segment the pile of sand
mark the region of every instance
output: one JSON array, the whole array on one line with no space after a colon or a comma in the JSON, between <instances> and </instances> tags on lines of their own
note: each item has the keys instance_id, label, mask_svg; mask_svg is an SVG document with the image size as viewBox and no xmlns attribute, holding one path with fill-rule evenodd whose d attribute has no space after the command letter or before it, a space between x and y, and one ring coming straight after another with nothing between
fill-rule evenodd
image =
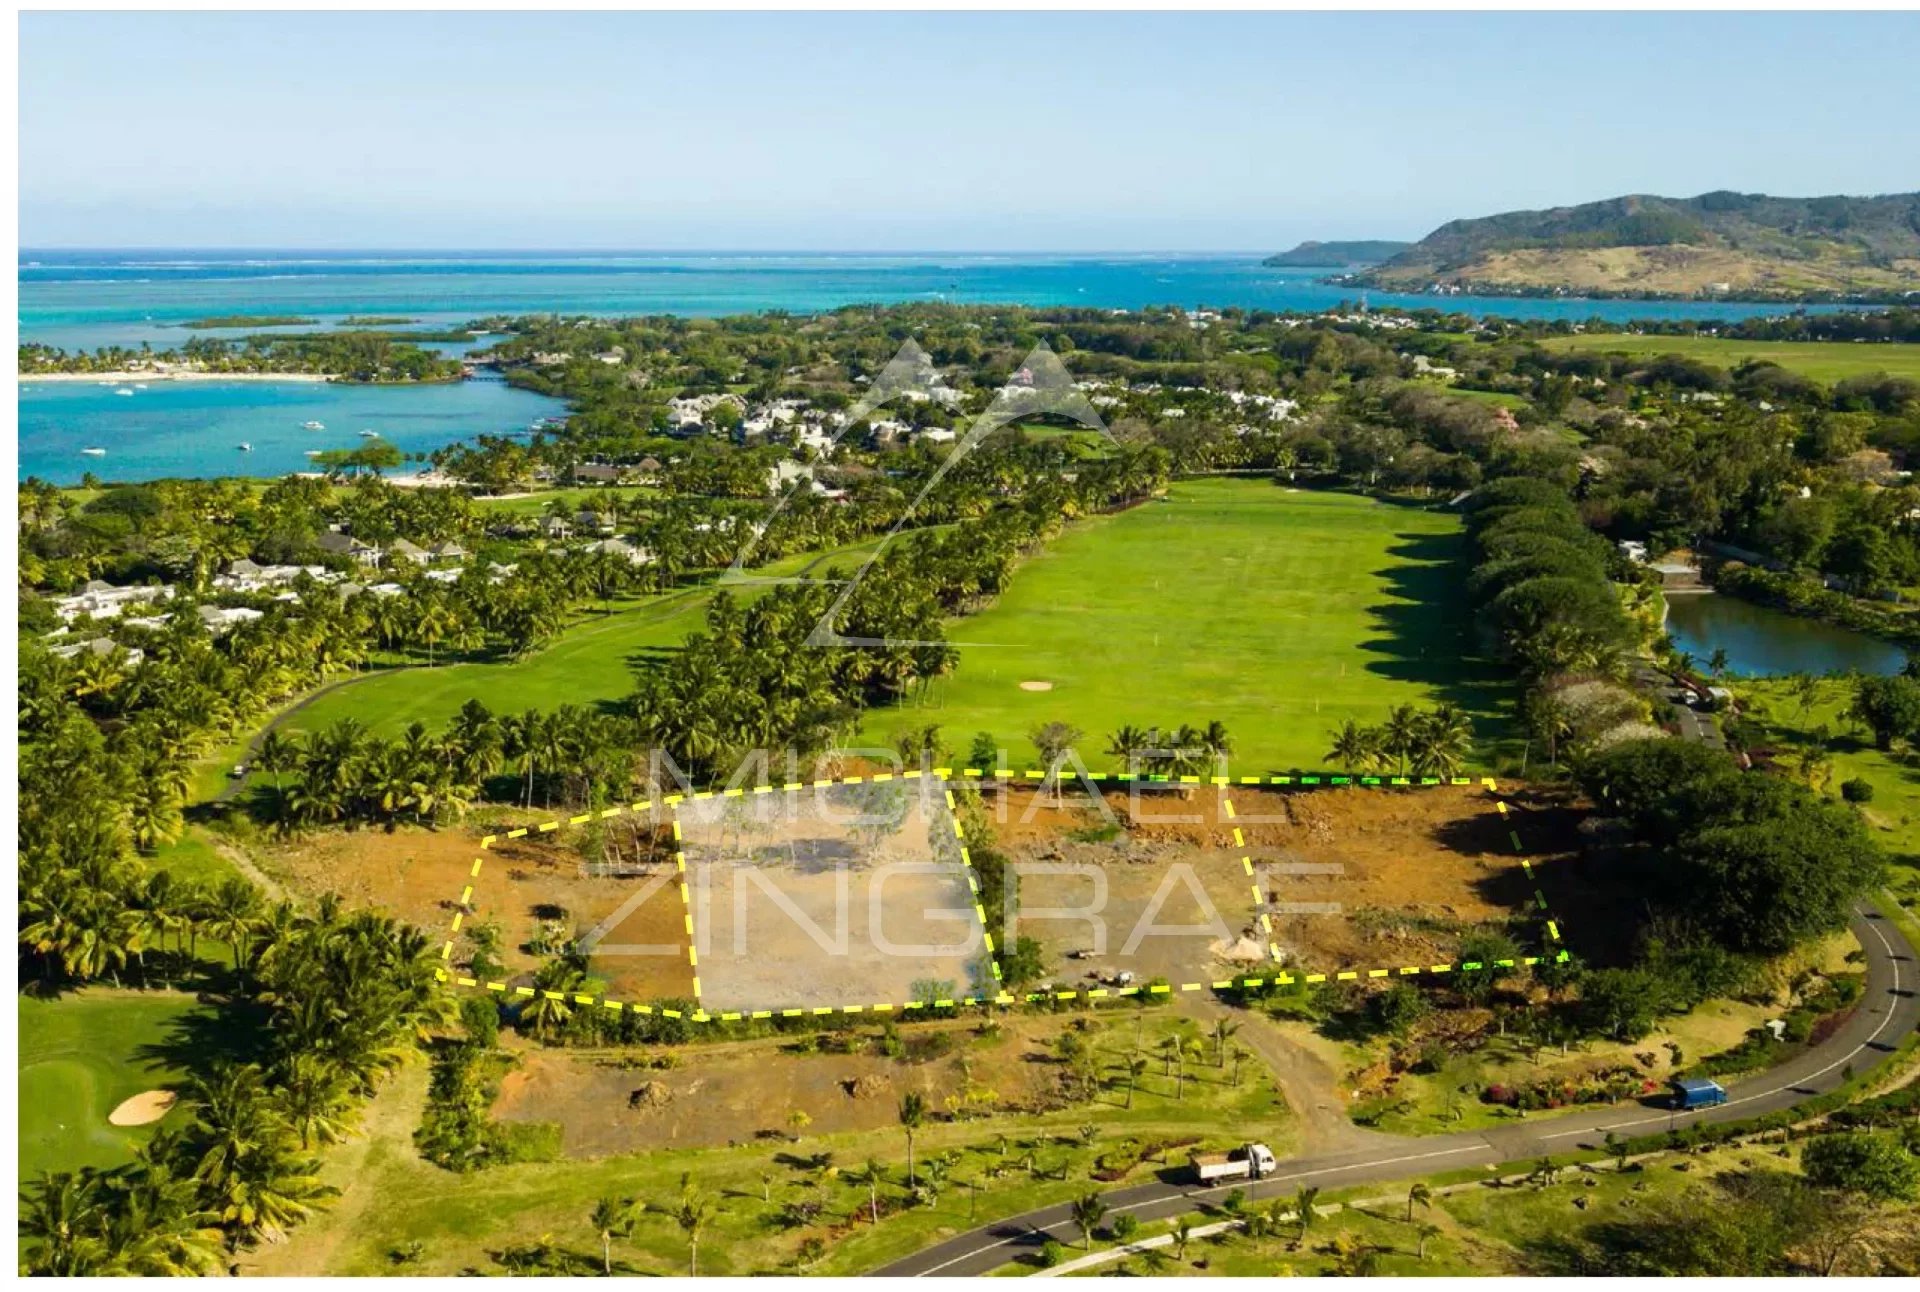
<instances>
[{"instance_id":1,"label":"pile of sand","mask_svg":"<svg viewBox=\"0 0 1920 1292\"><path fill-rule=\"evenodd\" d=\"M1048 681L1028 680L1019 683L1020 690L1034 692L1046 692L1052 690L1054 684Z\"/></svg>"},{"instance_id":2,"label":"pile of sand","mask_svg":"<svg viewBox=\"0 0 1920 1292\"><path fill-rule=\"evenodd\" d=\"M170 1111L177 1101L177 1093L167 1090L150 1090L131 1097L116 1107L108 1116L109 1123L116 1126L135 1126L151 1124L160 1120Z\"/></svg>"}]
</instances>

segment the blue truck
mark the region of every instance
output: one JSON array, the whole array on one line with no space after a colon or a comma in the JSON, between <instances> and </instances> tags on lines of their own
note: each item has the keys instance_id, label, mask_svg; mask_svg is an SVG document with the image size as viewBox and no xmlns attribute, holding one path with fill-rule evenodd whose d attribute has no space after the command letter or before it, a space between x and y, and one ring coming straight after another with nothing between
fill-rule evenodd
<instances>
[{"instance_id":1,"label":"blue truck","mask_svg":"<svg viewBox=\"0 0 1920 1292\"><path fill-rule=\"evenodd\" d=\"M1671 1104L1674 1109L1687 1110L1708 1107L1727 1103L1728 1094L1724 1087L1711 1079L1676 1079L1671 1082Z\"/></svg>"}]
</instances>

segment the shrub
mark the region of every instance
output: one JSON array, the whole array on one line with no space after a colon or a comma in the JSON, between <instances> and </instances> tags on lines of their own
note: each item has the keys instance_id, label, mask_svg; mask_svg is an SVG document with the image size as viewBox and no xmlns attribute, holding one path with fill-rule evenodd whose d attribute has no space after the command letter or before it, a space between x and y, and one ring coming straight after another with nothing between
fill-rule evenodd
<instances>
[{"instance_id":1,"label":"shrub","mask_svg":"<svg viewBox=\"0 0 1920 1292\"><path fill-rule=\"evenodd\" d=\"M1115 1217L1111 1227L1113 1237L1119 1242L1129 1242L1137 1233L1141 1225L1138 1217L1130 1213L1123 1213Z\"/></svg>"},{"instance_id":2,"label":"shrub","mask_svg":"<svg viewBox=\"0 0 1920 1292\"><path fill-rule=\"evenodd\" d=\"M1840 788L1842 796L1848 803L1863 804L1871 802L1874 797L1874 786L1869 782L1860 778L1852 778L1842 783Z\"/></svg>"},{"instance_id":3,"label":"shrub","mask_svg":"<svg viewBox=\"0 0 1920 1292\"><path fill-rule=\"evenodd\" d=\"M1062 1263L1066 1255L1066 1250L1062 1244L1054 1240L1048 1240L1042 1247L1038 1255L1039 1264L1043 1268L1052 1268Z\"/></svg>"}]
</instances>

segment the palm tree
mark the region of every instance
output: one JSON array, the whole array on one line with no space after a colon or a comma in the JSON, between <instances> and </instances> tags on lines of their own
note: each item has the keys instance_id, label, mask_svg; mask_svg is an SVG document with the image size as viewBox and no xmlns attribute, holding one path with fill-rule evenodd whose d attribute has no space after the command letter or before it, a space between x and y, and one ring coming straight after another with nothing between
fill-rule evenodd
<instances>
[{"instance_id":1,"label":"palm tree","mask_svg":"<svg viewBox=\"0 0 1920 1292\"><path fill-rule=\"evenodd\" d=\"M636 1205L634 1201L609 1196L598 1199L590 1216L590 1223L601 1239L603 1251L603 1271L606 1276L612 1276L611 1244L614 1237L623 1236L631 1230ZM638 1205L644 1209L644 1203Z\"/></svg>"},{"instance_id":2,"label":"palm tree","mask_svg":"<svg viewBox=\"0 0 1920 1292\"><path fill-rule=\"evenodd\" d=\"M1329 762L1336 767L1357 771L1367 768L1378 755L1379 741L1376 729L1363 727L1349 718L1334 732L1328 756Z\"/></svg>"},{"instance_id":3,"label":"palm tree","mask_svg":"<svg viewBox=\"0 0 1920 1292\"><path fill-rule=\"evenodd\" d=\"M1226 1042L1239 1032L1241 1025L1223 1016L1214 1020L1213 1037L1216 1048L1216 1066L1221 1069L1225 1067L1227 1052Z\"/></svg>"},{"instance_id":4,"label":"palm tree","mask_svg":"<svg viewBox=\"0 0 1920 1292\"><path fill-rule=\"evenodd\" d=\"M670 1214L685 1236L689 1246L689 1277L697 1277L697 1251L700 1234L715 1213L713 1203L707 1196L693 1187L691 1174L683 1174L681 1181L681 1198Z\"/></svg>"},{"instance_id":5,"label":"palm tree","mask_svg":"<svg viewBox=\"0 0 1920 1292\"><path fill-rule=\"evenodd\" d=\"M908 1169L907 1186L911 1189L916 1185L914 1155L915 1135L925 1121L926 1103L924 1095L917 1091L909 1091L901 1100L897 1113L898 1121L905 1133L907 1141Z\"/></svg>"},{"instance_id":6,"label":"palm tree","mask_svg":"<svg viewBox=\"0 0 1920 1292\"><path fill-rule=\"evenodd\" d=\"M869 1156L864 1166L851 1178L853 1183L857 1185L863 1184L869 1188L871 1223L878 1225L877 1191L879 1185L884 1179L884 1171L877 1159Z\"/></svg>"},{"instance_id":7,"label":"palm tree","mask_svg":"<svg viewBox=\"0 0 1920 1292\"><path fill-rule=\"evenodd\" d=\"M312 1148L315 1140L325 1143L335 1142L344 1136L348 1125L342 1111L351 1106L353 1094L352 1084L341 1070L324 1055L299 1051L288 1063L280 1094L281 1109L298 1135L302 1151Z\"/></svg>"},{"instance_id":8,"label":"palm tree","mask_svg":"<svg viewBox=\"0 0 1920 1292\"><path fill-rule=\"evenodd\" d=\"M1119 760L1124 768L1130 772L1135 770L1135 760L1151 743L1148 733L1140 728L1129 724L1117 729L1109 738L1106 752Z\"/></svg>"},{"instance_id":9,"label":"palm tree","mask_svg":"<svg viewBox=\"0 0 1920 1292\"><path fill-rule=\"evenodd\" d=\"M294 769L297 764L300 750L297 744L285 736L276 728L268 731L258 747L255 756L255 763L258 768L274 776L276 791L282 787L281 776L286 772Z\"/></svg>"},{"instance_id":10,"label":"palm tree","mask_svg":"<svg viewBox=\"0 0 1920 1292\"><path fill-rule=\"evenodd\" d=\"M1223 723L1216 719L1209 721L1199 734L1199 743L1211 761L1215 775L1224 774L1225 763L1232 752L1232 741Z\"/></svg>"},{"instance_id":11,"label":"palm tree","mask_svg":"<svg viewBox=\"0 0 1920 1292\"><path fill-rule=\"evenodd\" d=\"M1463 767L1472 747L1472 724L1465 714L1452 704L1443 703L1432 710L1420 723L1415 765L1422 773L1444 778L1453 777Z\"/></svg>"},{"instance_id":12,"label":"palm tree","mask_svg":"<svg viewBox=\"0 0 1920 1292\"><path fill-rule=\"evenodd\" d=\"M1090 1192L1075 1198L1071 1204L1071 1217L1083 1234L1083 1246L1090 1251L1093 1232L1107 1214L1107 1207L1099 1194Z\"/></svg>"},{"instance_id":13,"label":"palm tree","mask_svg":"<svg viewBox=\"0 0 1920 1292\"><path fill-rule=\"evenodd\" d=\"M1318 1187L1301 1187L1296 1193L1293 1206L1298 1231L1298 1235L1293 1245L1295 1250L1304 1243L1307 1232L1317 1217L1315 1207L1320 1190Z\"/></svg>"},{"instance_id":14,"label":"palm tree","mask_svg":"<svg viewBox=\"0 0 1920 1292\"><path fill-rule=\"evenodd\" d=\"M1410 1186L1407 1200L1406 1217L1407 1223L1412 1224L1415 1205L1432 1208L1432 1192L1429 1186L1423 1182L1415 1182Z\"/></svg>"},{"instance_id":15,"label":"palm tree","mask_svg":"<svg viewBox=\"0 0 1920 1292\"><path fill-rule=\"evenodd\" d=\"M1398 775L1406 776L1408 762L1421 743L1421 717L1412 705L1400 705L1391 710L1381 733L1381 751L1394 760Z\"/></svg>"},{"instance_id":16,"label":"palm tree","mask_svg":"<svg viewBox=\"0 0 1920 1292\"><path fill-rule=\"evenodd\" d=\"M1441 1232L1440 1227L1429 1222L1423 1222L1416 1227L1417 1243L1417 1260L1425 1262L1427 1243Z\"/></svg>"},{"instance_id":17,"label":"palm tree","mask_svg":"<svg viewBox=\"0 0 1920 1292\"><path fill-rule=\"evenodd\" d=\"M230 944L236 972L242 967L243 959L254 934L260 923L260 902L257 890L244 879L233 877L223 881L213 894L207 932Z\"/></svg>"},{"instance_id":18,"label":"palm tree","mask_svg":"<svg viewBox=\"0 0 1920 1292\"><path fill-rule=\"evenodd\" d=\"M1172 1230L1176 1260L1184 1261L1188 1246L1193 1236L1194 1226L1190 1216L1182 1215L1176 1221Z\"/></svg>"},{"instance_id":19,"label":"palm tree","mask_svg":"<svg viewBox=\"0 0 1920 1292\"><path fill-rule=\"evenodd\" d=\"M21 1238L34 1241L24 1254L24 1271L33 1275L64 1277L109 1274L108 1249L97 1233L106 1221L105 1203L97 1176L89 1170L77 1174L66 1172L44 1173L23 1199L18 1221Z\"/></svg>"}]
</instances>

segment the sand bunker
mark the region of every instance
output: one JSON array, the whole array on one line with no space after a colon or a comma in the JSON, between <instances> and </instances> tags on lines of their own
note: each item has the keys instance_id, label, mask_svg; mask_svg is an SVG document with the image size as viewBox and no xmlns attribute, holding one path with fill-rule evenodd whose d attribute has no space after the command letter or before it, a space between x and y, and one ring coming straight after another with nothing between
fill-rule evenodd
<instances>
[{"instance_id":1,"label":"sand bunker","mask_svg":"<svg viewBox=\"0 0 1920 1292\"><path fill-rule=\"evenodd\" d=\"M150 1090L136 1095L119 1104L108 1116L109 1123L116 1126L136 1126L150 1124L161 1120L177 1102L177 1093L166 1090Z\"/></svg>"},{"instance_id":2,"label":"sand bunker","mask_svg":"<svg viewBox=\"0 0 1920 1292\"><path fill-rule=\"evenodd\" d=\"M1046 692L1052 690L1054 684L1047 681L1030 680L1019 682L1020 690L1031 692Z\"/></svg>"}]
</instances>

